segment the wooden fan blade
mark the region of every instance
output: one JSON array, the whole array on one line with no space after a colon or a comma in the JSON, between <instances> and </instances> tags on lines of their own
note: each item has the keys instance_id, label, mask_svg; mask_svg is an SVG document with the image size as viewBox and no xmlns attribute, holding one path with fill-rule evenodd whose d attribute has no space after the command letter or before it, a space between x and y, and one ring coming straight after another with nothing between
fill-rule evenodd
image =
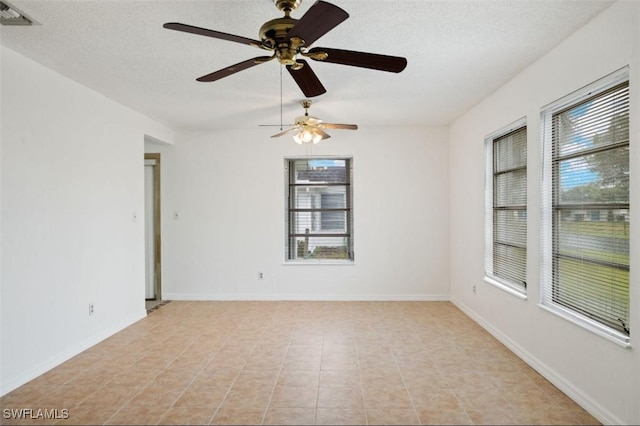
<instances>
[{"instance_id":1,"label":"wooden fan blade","mask_svg":"<svg viewBox=\"0 0 640 426\"><path fill-rule=\"evenodd\" d=\"M366 68L397 73L405 69L407 62L406 58L377 54L338 49L324 48L311 48L307 53L312 54L320 52L325 52L328 56L324 59L320 59L312 57L312 59L319 61Z\"/></svg>"},{"instance_id":2,"label":"wooden fan blade","mask_svg":"<svg viewBox=\"0 0 640 426\"><path fill-rule=\"evenodd\" d=\"M298 60L298 62L303 64L303 67L296 70L292 69L290 65L286 67L289 72L300 88L305 96L310 97L314 97L326 93L326 90L307 62L303 60Z\"/></svg>"},{"instance_id":3,"label":"wooden fan blade","mask_svg":"<svg viewBox=\"0 0 640 426\"><path fill-rule=\"evenodd\" d=\"M279 137L291 132L295 130L297 130L300 128L297 126L295 126L278 133L271 136L271 138Z\"/></svg>"},{"instance_id":4,"label":"wooden fan blade","mask_svg":"<svg viewBox=\"0 0 640 426\"><path fill-rule=\"evenodd\" d=\"M333 129L338 129L357 130L358 126L354 124L345 124L327 123L323 123L318 126L322 128Z\"/></svg>"},{"instance_id":5,"label":"wooden fan blade","mask_svg":"<svg viewBox=\"0 0 640 426\"><path fill-rule=\"evenodd\" d=\"M317 1L298 21L292 29L288 33L288 38L298 37L304 40L306 46L310 46L315 41L334 28L349 17L348 13L342 9L332 4L322 1Z\"/></svg>"},{"instance_id":6,"label":"wooden fan blade","mask_svg":"<svg viewBox=\"0 0 640 426\"><path fill-rule=\"evenodd\" d=\"M163 24L163 27L168 29L215 38L239 43L247 45L252 45L257 47L261 47L261 42L259 41L240 36L203 28L175 22L172 22Z\"/></svg>"},{"instance_id":7,"label":"wooden fan blade","mask_svg":"<svg viewBox=\"0 0 640 426\"><path fill-rule=\"evenodd\" d=\"M322 136L322 140L330 138L331 136L325 132L321 129L319 128L315 128L315 132L321 135Z\"/></svg>"},{"instance_id":8,"label":"wooden fan blade","mask_svg":"<svg viewBox=\"0 0 640 426\"><path fill-rule=\"evenodd\" d=\"M244 70L268 61L275 57L263 56L250 59L228 67L203 76L196 79L197 81L204 82L212 82L236 73L240 71Z\"/></svg>"}]
</instances>

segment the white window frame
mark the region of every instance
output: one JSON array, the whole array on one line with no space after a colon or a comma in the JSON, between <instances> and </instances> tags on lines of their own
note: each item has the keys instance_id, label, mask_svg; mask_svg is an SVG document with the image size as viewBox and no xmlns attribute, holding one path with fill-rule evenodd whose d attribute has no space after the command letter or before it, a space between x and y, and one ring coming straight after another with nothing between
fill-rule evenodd
<instances>
[{"instance_id":1,"label":"white window frame","mask_svg":"<svg viewBox=\"0 0 640 426\"><path fill-rule=\"evenodd\" d=\"M331 265L352 265L355 263L353 213L353 157L345 156L307 156L303 157L288 157L284 159L284 177L285 189L284 212L285 216L284 237L284 265L316 265L320 264ZM290 228L290 201L291 193L290 180L291 176L290 165L297 160L307 161L310 160L345 160L347 163L347 179L346 222L343 230L337 230L329 233L338 233L343 232L348 235L347 254L348 258L342 259L318 258L302 258L292 259L290 252L291 231ZM313 223L317 225L322 232L322 228L321 217L316 216Z\"/></svg>"},{"instance_id":2,"label":"white window frame","mask_svg":"<svg viewBox=\"0 0 640 426\"><path fill-rule=\"evenodd\" d=\"M494 154L494 141L499 138L520 129L524 127L526 132L527 121L525 116L518 120L490 134L485 137L485 157L486 161L485 170L485 268L484 281L501 289L515 296L523 299L527 299L526 287L494 275L494 211Z\"/></svg>"},{"instance_id":3,"label":"white window frame","mask_svg":"<svg viewBox=\"0 0 640 426\"><path fill-rule=\"evenodd\" d=\"M552 120L555 113L572 106L629 80L629 67L624 67L574 92L543 107L541 111L540 121L542 137L541 150L541 224L540 299L538 306L573 323L624 347L630 348L630 336L622 333L582 314L553 302L552 298L553 252L553 185L553 172L552 163L553 157L552 146Z\"/></svg>"}]
</instances>

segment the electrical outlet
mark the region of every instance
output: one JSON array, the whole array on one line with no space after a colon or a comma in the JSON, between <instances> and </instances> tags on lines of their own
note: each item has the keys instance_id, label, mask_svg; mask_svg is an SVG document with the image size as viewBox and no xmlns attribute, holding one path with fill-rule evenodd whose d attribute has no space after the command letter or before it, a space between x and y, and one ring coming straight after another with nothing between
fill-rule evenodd
<instances>
[{"instance_id":1,"label":"electrical outlet","mask_svg":"<svg viewBox=\"0 0 640 426\"><path fill-rule=\"evenodd\" d=\"M258 279L261 280L264 278L263 272L258 272Z\"/></svg>"},{"instance_id":2,"label":"electrical outlet","mask_svg":"<svg viewBox=\"0 0 640 426\"><path fill-rule=\"evenodd\" d=\"M89 314L90 316L94 314L94 305L95 304L91 303L89 305Z\"/></svg>"}]
</instances>

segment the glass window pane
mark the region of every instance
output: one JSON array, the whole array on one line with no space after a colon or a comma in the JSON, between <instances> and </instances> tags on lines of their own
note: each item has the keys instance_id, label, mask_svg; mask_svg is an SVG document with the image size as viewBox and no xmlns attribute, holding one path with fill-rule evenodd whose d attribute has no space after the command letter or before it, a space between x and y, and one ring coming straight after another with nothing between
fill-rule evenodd
<instances>
[{"instance_id":1,"label":"glass window pane","mask_svg":"<svg viewBox=\"0 0 640 426\"><path fill-rule=\"evenodd\" d=\"M560 204L597 203L629 203L629 146L623 147L565 160L559 162L557 174L560 173L559 188Z\"/></svg>"},{"instance_id":2,"label":"glass window pane","mask_svg":"<svg viewBox=\"0 0 640 426\"><path fill-rule=\"evenodd\" d=\"M297 237L292 240L295 248L295 259L349 259L348 249L349 245L348 237Z\"/></svg>"},{"instance_id":3,"label":"glass window pane","mask_svg":"<svg viewBox=\"0 0 640 426\"><path fill-rule=\"evenodd\" d=\"M521 169L511 172L502 173L495 176L494 184L495 200L495 207L516 206L521 206L526 205L526 169Z\"/></svg>"},{"instance_id":4,"label":"glass window pane","mask_svg":"<svg viewBox=\"0 0 640 426\"><path fill-rule=\"evenodd\" d=\"M628 310L629 302L629 271L611 267L602 264L585 262L577 259L560 258L556 263L553 285L553 301L599 321L622 332L628 325L629 314Z\"/></svg>"},{"instance_id":5,"label":"glass window pane","mask_svg":"<svg viewBox=\"0 0 640 426\"><path fill-rule=\"evenodd\" d=\"M516 247L499 244L494 244L494 275L514 283L524 284L526 279L525 273L526 257L526 249L522 247Z\"/></svg>"},{"instance_id":6,"label":"glass window pane","mask_svg":"<svg viewBox=\"0 0 640 426\"><path fill-rule=\"evenodd\" d=\"M347 175L346 160L294 160L295 179L293 183L347 183Z\"/></svg>"},{"instance_id":7,"label":"glass window pane","mask_svg":"<svg viewBox=\"0 0 640 426\"><path fill-rule=\"evenodd\" d=\"M508 135L499 138L494 141L494 152L495 172L500 172L511 169L526 166L526 128L522 128Z\"/></svg>"},{"instance_id":8,"label":"glass window pane","mask_svg":"<svg viewBox=\"0 0 640 426\"><path fill-rule=\"evenodd\" d=\"M498 210L494 212L494 221L495 225L494 230L494 242L513 245L521 247L526 247L526 224L527 220L526 215L526 210Z\"/></svg>"},{"instance_id":9,"label":"glass window pane","mask_svg":"<svg viewBox=\"0 0 640 426\"><path fill-rule=\"evenodd\" d=\"M347 208L347 186L300 186L294 188L294 194L296 201L296 208Z\"/></svg>"},{"instance_id":10,"label":"glass window pane","mask_svg":"<svg viewBox=\"0 0 640 426\"><path fill-rule=\"evenodd\" d=\"M599 210L592 209L590 210L564 210L556 212L557 243L555 249L556 253L616 264L629 266L629 209Z\"/></svg>"},{"instance_id":11,"label":"glass window pane","mask_svg":"<svg viewBox=\"0 0 640 426\"><path fill-rule=\"evenodd\" d=\"M553 120L554 134L560 156L564 156L579 152L583 150L624 142L628 142L629 134L629 119L628 82L604 93L577 105L568 110L555 115Z\"/></svg>"}]
</instances>

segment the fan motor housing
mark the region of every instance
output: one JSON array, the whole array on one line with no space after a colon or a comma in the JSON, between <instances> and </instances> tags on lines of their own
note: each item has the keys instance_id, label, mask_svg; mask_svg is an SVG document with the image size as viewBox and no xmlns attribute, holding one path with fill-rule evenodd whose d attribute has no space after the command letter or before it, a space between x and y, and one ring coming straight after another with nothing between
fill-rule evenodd
<instances>
[{"instance_id":1,"label":"fan motor housing","mask_svg":"<svg viewBox=\"0 0 640 426\"><path fill-rule=\"evenodd\" d=\"M298 21L297 19L285 16L284 17L271 20L262 25L259 32L260 38L263 42L267 42L271 40L275 40L275 44L283 42L288 39L288 33L295 25Z\"/></svg>"}]
</instances>

